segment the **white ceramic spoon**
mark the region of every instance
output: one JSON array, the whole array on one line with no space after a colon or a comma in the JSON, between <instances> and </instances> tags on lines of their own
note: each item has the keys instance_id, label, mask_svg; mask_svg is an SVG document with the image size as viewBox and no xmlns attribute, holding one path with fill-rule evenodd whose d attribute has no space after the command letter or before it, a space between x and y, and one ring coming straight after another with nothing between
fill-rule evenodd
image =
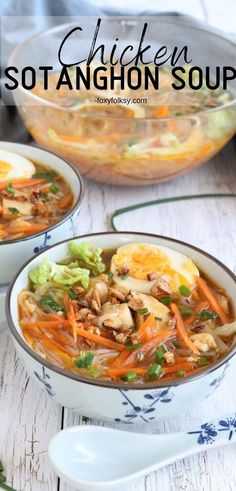
<instances>
[{"instance_id":1,"label":"white ceramic spoon","mask_svg":"<svg viewBox=\"0 0 236 491\"><path fill-rule=\"evenodd\" d=\"M156 434L152 435L124 431L102 427L88 425L71 427L56 434L50 443L48 451L49 457L56 472L60 477L81 491L104 491L120 489L124 490L129 484L142 476L183 457L208 449L236 442L236 413L217 420L202 424L197 428L185 433Z\"/></svg>"}]
</instances>

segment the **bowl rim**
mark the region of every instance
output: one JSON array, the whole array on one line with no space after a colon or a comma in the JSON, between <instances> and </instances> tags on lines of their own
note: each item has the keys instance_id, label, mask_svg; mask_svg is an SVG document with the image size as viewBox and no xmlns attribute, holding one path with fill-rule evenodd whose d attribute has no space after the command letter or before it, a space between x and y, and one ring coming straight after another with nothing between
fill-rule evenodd
<instances>
[{"instance_id":1,"label":"bowl rim","mask_svg":"<svg viewBox=\"0 0 236 491\"><path fill-rule=\"evenodd\" d=\"M165 387L174 387L192 382L212 373L217 369L226 364L236 353L236 345L233 346L227 354L201 372L182 379L181 378L171 381L160 381L157 383L150 382L139 384L132 383L128 384L89 378L84 377L73 373L67 372L63 369L54 365L50 362L44 359L34 351L30 347L19 333L12 318L10 305L12 294L16 280L35 258L45 254L45 251L42 251L25 262L18 271L11 282L7 290L5 306L6 318L8 325L13 336L27 354L46 368L62 376L78 382L94 386L112 389L135 390L157 389ZM135 237L140 235L156 239L163 239L168 241L186 246L196 251L214 262L228 274L234 282L236 287L236 276L231 270L215 257L197 247L182 241L165 236L139 232L133 232L121 231L119 232L105 232L86 234L69 239L64 240L47 248L46 252L56 247L67 243L71 240L82 239L92 239L98 236L133 235Z\"/></svg>"},{"instance_id":2,"label":"bowl rim","mask_svg":"<svg viewBox=\"0 0 236 491\"><path fill-rule=\"evenodd\" d=\"M25 144L17 142L12 142L0 140L0 148L1 144L18 145L21 147L30 147L46 153L48 153L56 157L71 168L73 172L74 171L76 179L78 180L80 188L78 197L73 205L65 215L60 220L48 227L42 230L17 239L12 239L0 241L0 246L12 244L22 242L41 236L50 231L51 231L59 226L69 219L80 206L82 202L84 195L84 187L83 183L82 178L78 169L73 166L69 161L60 156L54 152L48 150L31 144ZM62 174L60 174L63 178L67 181L66 177Z\"/></svg>"},{"instance_id":3,"label":"bowl rim","mask_svg":"<svg viewBox=\"0 0 236 491\"><path fill-rule=\"evenodd\" d=\"M177 23L176 19L166 16L168 22L173 24L191 28L196 31L199 31L207 33L212 36L214 36L236 48L236 43L224 34L224 32L217 29L214 29L204 24L198 25L192 25L187 23L188 15L181 14L178 18L182 21ZM209 108L205 110L201 110L191 114L184 114L180 116L174 116L155 118L142 117L138 118L132 117L128 119L132 121L137 119L144 121L157 121L159 122L171 120L179 120L195 118L200 115L217 112L222 109L222 110L235 105L236 103L236 94L233 99L227 103L217 107ZM31 42L44 35L49 33L53 33L63 28L75 25L72 21L47 28L29 37L24 41L16 46L10 56L8 64L13 64L21 50ZM71 112L75 112L72 108L63 106L41 97L35 94L31 91L25 90L20 84L17 89L25 93L31 98L42 105L46 105L62 111ZM118 16L103 17L103 21L116 22L137 22L139 19L140 23L142 19L137 16L133 19L126 15L116 17ZM110 120L127 120L128 117L113 116L105 115ZM99 113L95 112L88 113L81 111L80 114L86 117L93 116L97 117ZM161 23L161 15L155 17L155 22ZM88 23L88 18L92 23L92 19L97 18L97 16L86 16ZM146 16L145 18L153 20L153 16Z\"/></svg>"}]
</instances>

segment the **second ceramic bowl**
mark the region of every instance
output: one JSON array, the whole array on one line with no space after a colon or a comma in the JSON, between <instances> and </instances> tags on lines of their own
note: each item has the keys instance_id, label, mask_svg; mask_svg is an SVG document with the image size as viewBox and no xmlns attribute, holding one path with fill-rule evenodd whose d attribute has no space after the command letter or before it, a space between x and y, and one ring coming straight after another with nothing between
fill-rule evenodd
<instances>
[{"instance_id":1,"label":"second ceramic bowl","mask_svg":"<svg viewBox=\"0 0 236 491\"><path fill-rule=\"evenodd\" d=\"M68 183L72 191L74 198L72 207L63 217L60 221L47 228L42 231L14 240L5 240L0 243L0 286L9 283L21 265L28 259L35 254L41 251L50 245L54 244L61 240L73 237L76 233L76 223L80 210L83 194L83 190L82 181L79 172L70 164L67 161L52 153L33 146L16 143L6 142L0 142L0 148L17 153L43 165L45 165L58 172Z\"/></svg>"}]
</instances>

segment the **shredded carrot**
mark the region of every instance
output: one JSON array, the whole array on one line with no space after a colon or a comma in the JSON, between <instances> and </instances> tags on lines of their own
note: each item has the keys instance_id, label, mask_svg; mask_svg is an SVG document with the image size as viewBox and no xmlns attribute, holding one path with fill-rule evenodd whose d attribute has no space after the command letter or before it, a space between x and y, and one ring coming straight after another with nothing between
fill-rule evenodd
<instances>
[{"instance_id":1,"label":"shredded carrot","mask_svg":"<svg viewBox=\"0 0 236 491\"><path fill-rule=\"evenodd\" d=\"M162 331L152 339L150 340L141 347L133 351L129 356L124 362L124 366L136 366L138 362L138 357L140 352L141 353L145 354L149 351L156 348L159 344L165 341L171 336L175 335L176 331L172 329L173 330L169 329L169 330Z\"/></svg>"},{"instance_id":2,"label":"shredded carrot","mask_svg":"<svg viewBox=\"0 0 236 491\"><path fill-rule=\"evenodd\" d=\"M175 317L176 323L176 328L178 333L180 337L188 348L196 354L200 354L198 350L190 339L186 331L185 325L177 305L173 303L171 303L170 308Z\"/></svg>"},{"instance_id":3,"label":"shredded carrot","mask_svg":"<svg viewBox=\"0 0 236 491\"><path fill-rule=\"evenodd\" d=\"M167 105L162 105L158 107L156 111L156 116L160 118L163 117L168 117L169 113L169 109Z\"/></svg>"},{"instance_id":4,"label":"shredded carrot","mask_svg":"<svg viewBox=\"0 0 236 491\"><path fill-rule=\"evenodd\" d=\"M26 328L30 329L36 327L50 329L63 327L67 327L70 325L69 322L64 319L60 319L62 320L48 321L40 321L30 322L22 324L22 328Z\"/></svg>"},{"instance_id":5,"label":"shredded carrot","mask_svg":"<svg viewBox=\"0 0 236 491\"><path fill-rule=\"evenodd\" d=\"M125 367L113 368L113 366L109 368L108 368L106 372L106 375L113 377L119 377L126 374L127 372L132 371L133 371L139 375L145 376L147 373L148 367L139 367L133 366ZM166 374L178 372L180 370L185 370L186 372L190 370L194 367L194 363L192 362L188 362L184 361L184 362L171 365L162 367L163 371L163 374Z\"/></svg>"},{"instance_id":6,"label":"shredded carrot","mask_svg":"<svg viewBox=\"0 0 236 491\"><path fill-rule=\"evenodd\" d=\"M200 277L196 277L196 281L201 294L207 299L210 305L214 312L218 315L220 319L223 324L229 323L229 319L227 315L224 311L220 304L218 302L216 298L204 279Z\"/></svg>"},{"instance_id":7,"label":"shredded carrot","mask_svg":"<svg viewBox=\"0 0 236 491\"><path fill-rule=\"evenodd\" d=\"M155 326L155 319L154 315L150 313L148 316L141 325L137 332L137 334L140 339L140 341L147 341L149 340L151 336L150 335L151 327Z\"/></svg>"},{"instance_id":8,"label":"shredded carrot","mask_svg":"<svg viewBox=\"0 0 236 491\"><path fill-rule=\"evenodd\" d=\"M123 364L123 362L127 359L130 354L130 351L126 350L123 351L122 350L112 363L111 366L111 368L120 368Z\"/></svg>"},{"instance_id":9,"label":"shredded carrot","mask_svg":"<svg viewBox=\"0 0 236 491\"><path fill-rule=\"evenodd\" d=\"M7 237L8 233L5 231L0 229L0 237Z\"/></svg>"},{"instance_id":10,"label":"shredded carrot","mask_svg":"<svg viewBox=\"0 0 236 491\"><path fill-rule=\"evenodd\" d=\"M27 233L32 233L43 230L44 229L48 226L44 224L34 224L32 225L17 226L13 226L10 228L6 229L6 231L12 233L10 234Z\"/></svg>"},{"instance_id":11,"label":"shredded carrot","mask_svg":"<svg viewBox=\"0 0 236 491\"><path fill-rule=\"evenodd\" d=\"M96 343L111 349L119 351L123 351L126 347L124 345L108 339L90 332L83 329L84 328L77 327L77 334Z\"/></svg>"},{"instance_id":12,"label":"shredded carrot","mask_svg":"<svg viewBox=\"0 0 236 491\"><path fill-rule=\"evenodd\" d=\"M29 187L44 184L42 183L48 182L44 179L13 179L9 181L1 181L0 184L0 191L3 191L9 184L10 183L12 184L13 188L18 189L26 187Z\"/></svg>"},{"instance_id":13,"label":"shredded carrot","mask_svg":"<svg viewBox=\"0 0 236 491\"><path fill-rule=\"evenodd\" d=\"M75 316L75 314L72 301L68 296L69 295L64 295L64 304L67 310L67 316L69 323L71 326L74 339L75 343L77 340L77 324Z\"/></svg>"},{"instance_id":14,"label":"shredded carrot","mask_svg":"<svg viewBox=\"0 0 236 491\"><path fill-rule=\"evenodd\" d=\"M203 309L207 309L209 305L209 302L205 301L200 301L196 306L193 311L192 315L189 316L185 321L185 326L188 326L192 324L196 319L196 314L202 310Z\"/></svg>"},{"instance_id":15,"label":"shredded carrot","mask_svg":"<svg viewBox=\"0 0 236 491\"><path fill-rule=\"evenodd\" d=\"M164 373L166 373L166 374L178 372L180 370L188 371L194 368L195 365L194 362L183 361L174 364L170 364L170 365L164 367Z\"/></svg>"},{"instance_id":16,"label":"shredded carrot","mask_svg":"<svg viewBox=\"0 0 236 491\"><path fill-rule=\"evenodd\" d=\"M72 204L73 199L73 195L70 193L68 193L68 194L64 196L64 197L60 199L57 205L59 209L64 209L68 207Z\"/></svg>"}]
</instances>

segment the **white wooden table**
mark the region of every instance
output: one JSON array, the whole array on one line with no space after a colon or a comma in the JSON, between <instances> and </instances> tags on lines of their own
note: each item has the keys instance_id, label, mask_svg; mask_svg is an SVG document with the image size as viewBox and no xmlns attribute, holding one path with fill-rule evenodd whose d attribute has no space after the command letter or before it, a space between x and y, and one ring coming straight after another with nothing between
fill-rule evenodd
<instances>
[{"instance_id":1,"label":"white wooden table","mask_svg":"<svg viewBox=\"0 0 236 491\"><path fill-rule=\"evenodd\" d=\"M29 379L12 345L8 332L4 331L0 335L0 454L7 472L7 480L19 491L71 491L65 483L58 481L48 462L47 451L49 440L59 429L76 424L85 424L82 418L75 412L60 407L47 397L35 383ZM154 232L184 240L203 248L225 262L232 270L236 271L236 223L235 219L236 201L230 198L218 200L196 201L189 203L168 204L150 208L121 217L117 222L119 229ZM168 183L141 189L119 188L86 182L86 191L79 222L78 234L109 230L110 213L119 207L156 198L188 193L194 194L198 192L236 192L236 149L235 142L231 142L219 155L206 165L194 172ZM236 489L235 445L221 449L209 451L173 464L147 477L128 491L232 491ZM156 431L180 431L192 424L235 411L236 405L235 374L230 369L220 387L211 398L189 413L178 419L166 422L157 426ZM153 431L148 425L144 431Z\"/></svg>"}]
</instances>

